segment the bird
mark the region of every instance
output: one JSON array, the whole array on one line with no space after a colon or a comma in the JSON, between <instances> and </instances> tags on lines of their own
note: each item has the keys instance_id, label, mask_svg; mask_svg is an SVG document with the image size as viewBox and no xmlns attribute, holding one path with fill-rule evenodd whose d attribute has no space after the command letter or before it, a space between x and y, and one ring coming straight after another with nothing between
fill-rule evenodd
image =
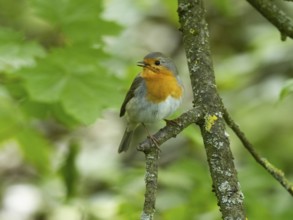
<instances>
[{"instance_id":1,"label":"bird","mask_svg":"<svg viewBox=\"0 0 293 220\"><path fill-rule=\"evenodd\" d=\"M151 52L144 57L143 60L137 63L138 66L142 67L142 71L135 77L125 97L120 110L120 117L126 116L127 123L126 128L118 149L118 153L126 152L131 144L132 137L135 130L140 124L144 125L156 122L160 120L165 119L177 110L181 103L184 91L183 85L178 74L177 68L173 60L160 52Z\"/></svg>"}]
</instances>

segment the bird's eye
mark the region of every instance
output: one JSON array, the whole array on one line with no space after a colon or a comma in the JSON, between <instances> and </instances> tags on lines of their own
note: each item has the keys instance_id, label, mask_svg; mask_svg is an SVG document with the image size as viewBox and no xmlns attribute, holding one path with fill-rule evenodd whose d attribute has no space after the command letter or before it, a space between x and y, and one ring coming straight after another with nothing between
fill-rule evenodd
<instances>
[{"instance_id":1,"label":"bird's eye","mask_svg":"<svg viewBox=\"0 0 293 220\"><path fill-rule=\"evenodd\" d=\"M160 61L158 60L156 60L155 63L155 65L158 65L156 66L160 65Z\"/></svg>"}]
</instances>

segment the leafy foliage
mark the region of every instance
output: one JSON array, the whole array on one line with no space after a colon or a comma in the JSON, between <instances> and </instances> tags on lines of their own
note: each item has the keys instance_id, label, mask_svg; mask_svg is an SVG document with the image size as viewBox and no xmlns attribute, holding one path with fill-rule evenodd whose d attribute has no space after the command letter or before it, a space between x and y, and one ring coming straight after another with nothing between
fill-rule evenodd
<instances>
[{"instance_id":1,"label":"leafy foliage","mask_svg":"<svg viewBox=\"0 0 293 220\"><path fill-rule=\"evenodd\" d=\"M24 78L25 87L30 97L34 101L49 103L60 103L66 113L82 123L88 124L93 122L100 114L102 109L119 102L120 97L117 93L117 89L120 81L114 76L109 74L97 61L101 61L104 56L98 49L72 47L65 49L55 50L48 55L45 59L40 60L34 68L30 69L24 69L16 74Z\"/></svg>"},{"instance_id":2,"label":"leafy foliage","mask_svg":"<svg viewBox=\"0 0 293 220\"><path fill-rule=\"evenodd\" d=\"M105 108L118 106L121 101L119 90L122 81L107 69L106 62L110 56L104 52L104 36L118 34L121 28L114 23L101 19L102 2L93 0L87 1L33 1L29 2L25 0L21 2L22 8L14 7L19 2L1 0L0 16L3 22L0 28L0 88L1 92L0 101L0 142L5 143L10 140L16 141L24 158L37 172L42 173L44 178L53 171L52 160L52 154L55 153L54 139L50 139L50 130L44 121L53 121L66 129L94 122ZM75 183L74 163L77 153L75 145L70 148L68 156L59 173L62 177L69 196L73 195ZM63 40L63 44L55 43ZM42 133L40 127L45 127Z\"/></svg>"},{"instance_id":3,"label":"leafy foliage","mask_svg":"<svg viewBox=\"0 0 293 220\"><path fill-rule=\"evenodd\" d=\"M113 75L103 66L103 62L107 59L107 55L103 52L102 43L102 36L107 35L110 29L105 27L111 25L111 29L110 33L116 33L120 29L112 23L105 21L99 17L102 9L101 1L87 1L86 3L79 1L34 1L34 6L38 15L52 23L56 27L62 31L67 42L67 46L60 48L54 48L47 52L43 49L41 45L34 42L28 42L24 41L24 35L12 29L4 28L0 29L0 36L1 40L0 51L1 58L0 69L5 73L9 73L14 72L23 82L25 93L17 99L29 99L36 103L44 103L49 104L46 109L38 109L48 111L58 103L62 108L61 114L65 113L72 118L73 121L83 124L88 124L94 122L104 108L110 106L116 106L121 98L117 92L121 81ZM56 113L55 111L55 117L60 118ZM26 101L26 105L30 103Z\"/></svg>"}]
</instances>

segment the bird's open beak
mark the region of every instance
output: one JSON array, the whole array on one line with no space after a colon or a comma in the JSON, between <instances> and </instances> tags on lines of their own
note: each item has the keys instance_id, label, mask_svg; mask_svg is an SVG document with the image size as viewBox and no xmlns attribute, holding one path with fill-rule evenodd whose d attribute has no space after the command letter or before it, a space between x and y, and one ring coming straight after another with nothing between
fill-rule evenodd
<instances>
[{"instance_id":1,"label":"bird's open beak","mask_svg":"<svg viewBox=\"0 0 293 220\"><path fill-rule=\"evenodd\" d=\"M144 67L146 67L146 63L143 61L139 61L138 63L137 61L137 66Z\"/></svg>"}]
</instances>

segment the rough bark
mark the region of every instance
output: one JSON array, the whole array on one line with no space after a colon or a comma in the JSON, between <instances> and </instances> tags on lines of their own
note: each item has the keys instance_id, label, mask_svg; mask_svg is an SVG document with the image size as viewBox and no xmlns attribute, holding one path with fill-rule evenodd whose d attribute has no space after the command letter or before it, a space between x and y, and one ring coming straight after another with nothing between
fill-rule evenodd
<instances>
[{"instance_id":1,"label":"rough bark","mask_svg":"<svg viewBox=\"0 0 293 220\"><path fill-rule=\"evenodd\" d=\"M223 105L216 88L215 79L209 45L209 37L208 26L205 20L205 12L203 0L178 0L178 11L184 46L186 53L194 98L194 106L199 107L204 114L203 120L199 124L204 142L209 166L213 184L213 188L218 200L223 219L245 219L245 214L243 202L243 195L240 189L240 185L237 178L237 173L233 161L233 157L230 148L228 136L225 130L225 122L223 118Z\"/></svg>"}]
</instances>

